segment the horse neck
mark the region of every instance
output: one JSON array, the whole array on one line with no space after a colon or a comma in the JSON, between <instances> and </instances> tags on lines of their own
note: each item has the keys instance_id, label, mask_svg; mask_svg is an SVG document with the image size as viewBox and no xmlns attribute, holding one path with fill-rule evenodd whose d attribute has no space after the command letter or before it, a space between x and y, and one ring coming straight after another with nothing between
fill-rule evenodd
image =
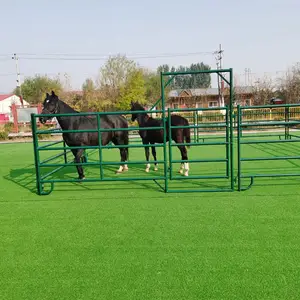
<instances>
[{"instance_id":1,"label":"horse neck","mask_svg":"<svg viewBox=\"0 0 300 300\"><path fill-rule=\"evenodd\" d=\"M56 118L60 126L63 130L71 129L74 122L71 122L78 118L81 116L61 116ZM58 114L62 114L67 113L67 114L72 113L79 113L65 103L59 100L58 106L58 110L57 112Z\"/></svg>"},{"instance_id":2,"label":"horse neck","mask_svg":"<svg viewBox=\"0 0 300 300\"><path fill-rule=\"evenodd\" d=\"M148 114L144 113L142 114L138 114L137 119L137 121L140 127L145 126L145 125L147 122L147 121L149 118Z\"/></svg>"}]
</instances>

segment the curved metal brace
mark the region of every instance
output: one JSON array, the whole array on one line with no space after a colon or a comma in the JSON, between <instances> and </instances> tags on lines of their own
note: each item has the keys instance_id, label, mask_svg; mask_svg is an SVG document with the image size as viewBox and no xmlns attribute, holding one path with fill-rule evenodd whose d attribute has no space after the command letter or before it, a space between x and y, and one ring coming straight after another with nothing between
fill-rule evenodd
<instances>
[{"instance_id":1,"label":"curved metal brace","mask_svg":"<svg viewBox=\"0 0 300 300\"><path fill-rule=\"evenodd\" d=\"M45 191L44 188L44 184L42 184L42 189L40 193L40 195L48 195L53 191L54 187L54 183L52 182L50 182L50 190L49 191Z\"/></svg>"},{"instance_id":2,"label":"curved metal brace","mask_svg":"<svg viewBox=\"0 0 300 300\"><path fill-rule=\"evenodd\" d=\"M240 191L245 191L251 188L254 183L254 178L252 175L250 178L250 184L246 187L245 188L241 188Z\"/></svg>"}]
</instances>

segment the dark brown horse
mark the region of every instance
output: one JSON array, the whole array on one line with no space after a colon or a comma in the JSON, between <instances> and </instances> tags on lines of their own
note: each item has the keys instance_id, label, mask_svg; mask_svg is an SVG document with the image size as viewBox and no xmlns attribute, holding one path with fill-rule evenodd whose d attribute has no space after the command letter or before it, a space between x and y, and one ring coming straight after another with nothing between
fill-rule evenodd
<instances>
[{"instance_id":1,"label":"dark brown horse","mask_svg":"<svg viewBox=\"0 0 300 300\"><path fill-rule=\"evenodd\" d=\"M155 143L163 143L163 129L158 129L156 130L139 130L139 134L142 139L143 145L153 145L151 148L153 157L155 162L154 171L158 170L156 160L157 162L156 154ZM146 113L132 113L132 117L131 120L133 121L137 120L138 124L140 128L147 127L162 127L164 122L160 119L155 119L151 117ZM191 143L190 134L190 128L172 128L171 133L171 139L175 141L175 143ZM171 115L171 126L189 126L189 123L187 119L178 115ZM131 111L143 111L145 110L143 106L137 102L131 102ZM184 173L185 176L188 176L189 168L189 162L184 162L186 163L181 163L181 167L179 173ZM188 160L187 150L185 146L181 145L178 147L181 153L181 160ZM147 162L145 171L149 172L150 168L149 157L149 147L145 147L145 154ZM167 130L166 141L169 141L170 135L168 128L168 122L167 120L166 125Z\"/></svg>"},{"instance_id":2,"label":"dark brown horse","mask_svg":"<svg viewBox=\"0 0 300 300\"><path fill-rule=\"evenodd\" d=\"M85 130L98 129L97 119L96 116L86 117L88 116L80 116L73 115L71 116L57 116L56 118L62 130ZM99 145L98 132L75 132L73 133L63 133L63 138L67 145L71 147L90 146L95 146ZM57 95L52 91L50 96L47 92L43 105L43 109L41 114L70 114L79 113L59 99ZM107 131L101 132L101 144L104 146L112 141L116 145L128 145L129 139L128 137L129 131L111 131ZM100 115L100 125L101 129L109 129L128 128L128 122L122 115ZM83 153L84 149L80 148L71 150L75 158L75 163L81 163ZM128 148L121 148L120 149L121 162L125 162L128 161ZM80 181L85 178L82 166L77 164L76 166ZM119 173L129 170L126 164L121 164L119 168L116 172ZM52 119L53 117L44 116L39 118L41 123L44 124L48 119Z\"/></svg>"}]
</instances>

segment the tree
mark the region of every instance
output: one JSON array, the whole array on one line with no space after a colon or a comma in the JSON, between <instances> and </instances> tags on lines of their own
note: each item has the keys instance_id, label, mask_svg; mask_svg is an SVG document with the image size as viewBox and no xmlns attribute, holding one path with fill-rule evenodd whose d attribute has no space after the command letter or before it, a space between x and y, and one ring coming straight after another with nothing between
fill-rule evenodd
<instances>
[{"instance_id":1,"label":"tree","mask_svg":"<svg viewBox=\"0 0 300 300\"><path fill-rule=\"evenodd\" d=\"M27 77L24 81L22 85L21 84L22 95L25 100L31 104L36 104L41 102L44 100L46 92L51 92L52 90L56 93L60 93L62 90L62 85L59 79L53 79L49 78L46 76L37 75L34 77ZM13 93L17 92L15 89Z\"/></svg>"},{"instance_id":2,"label":"tree","mask_svg":"<svg viewBox=\"0 0 300 300\"><path fill-rule=\"evenodd\" d=\"M208 73L202 73L198 74L177 75L175 77L170 85L173 89L180 89L203 88L208 88L211 83L211 75ZM203 62L199 63L193 63L189 66L185 66L181 65L176 68L174 66L170 67L169 65L162 65L157 68L157 73L164 72L182 72L202 70L211 70L210 66L205 64ZM168 76L167 80L172 76Z\"/></svg>"},{"instance_id":3,"label":"tree","mask_svg":"<svg viewBox=\"0 0 300 300\"><path fill-rule=\"evenodd\" d=\"M161 98L161 87L160 76L158 73L149 71L144 69L144 73L145 89L146 90L145 95L146 95L147 103L151 104L155 104L156 101ZM165 99L166 99L168 94L171 89L168 85L165 89Z\"/></svg>"},{"instance_id":4,"label":"tree","mask_svg":"<svg viewBox=\"0 0 300 300\"><path fill-rule=\"evenodd\" d=\"M146 103L146 99L145 94L146 93L145 82L143 74L143 71L140 69L131 73L129 77L127 78L127 82L123 85L121 87L119 100L116 106L117 109L122 110L129 110L131 101L137 101L140 103Z\"/></svg>"},{"instance_id":5,"label":"tree","mask_svg":"<svg viewBox=\"0 0 300 300\"><path fill-rule=\"evenodd\" d=\"M127 81L130 75L137 69L137 65L134 61L127 59L127 56L118 55L109 57L107 61L104 65L100 70L98 81L98 88L106 92L105 98L110 100L114 106L118 101L119 97L121 88L123 88Z\"/></svg>"}]
</instances>

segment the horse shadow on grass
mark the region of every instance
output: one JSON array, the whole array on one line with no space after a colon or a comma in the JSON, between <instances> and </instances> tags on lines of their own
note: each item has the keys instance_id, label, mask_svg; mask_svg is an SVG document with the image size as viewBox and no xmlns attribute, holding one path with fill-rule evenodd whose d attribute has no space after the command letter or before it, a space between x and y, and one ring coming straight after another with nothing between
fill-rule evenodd
<instances>
[{"instance_id":1,"label":"horse shadow on grass","mask_svg":"<svg viewBox=\"0 0 300 300\"><path fill-rule=\"evenodd\" d=\"M93 191L110 191L123 190L123 191L135 189L136 190L145 190L145 189L158 191L160 190L156 184L152 181L126 181L84 182L81 183L77 182L59 182L54 184L54 190L62 192L65 191L76 191L80 190ZM2 177L6 180L12 182L22 188L34 194L37 194L36 181L36 170L33 164L21 168L15 169L11 169L9 173ZM115 175L108 178L128 177L129 173L135 174L144 170L144 166L140 165L135 165L130 167L129 171L125 173L116 175L115 173L116 169L115 166L105 166L102 171ZM76 169L72 166L68 167L65 167L53 175L55 176L50 176L49 179L68 179L72 180L77 178ZM96 166L89 166L86 170L86 178L92 177L94 178L100 176L100 169ZM52 170L51 168L43 168L43 174ZM45 188L49 185L46 183Z\"/></svg>"}]
</instances>

